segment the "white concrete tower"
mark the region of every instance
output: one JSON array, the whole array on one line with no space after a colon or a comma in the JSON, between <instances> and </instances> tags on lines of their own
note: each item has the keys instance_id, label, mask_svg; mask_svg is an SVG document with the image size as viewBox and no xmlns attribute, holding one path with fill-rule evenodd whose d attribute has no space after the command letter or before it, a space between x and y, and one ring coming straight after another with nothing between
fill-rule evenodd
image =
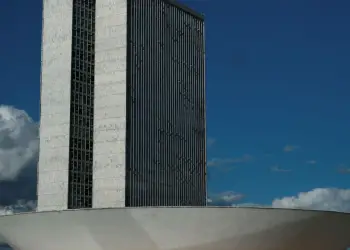
<instances>
[{"instance_id":1,"label":"white concrete tower","mask_svg":"<svg viewBox=\"0 0 350 250\"><path fill-rule=\"evenodd\" d=\"M159 205L204 205L206 192L205 185L205 96L203 17L180 4L167 0L44 0L43 13L40 144L40 153L38 171L38 211L92 208Z\"/></svg>"},{"instance_id":2,"label":"white concrete tower","mask_svg":"<svg viewBox=\"0 0 350 250\"><path fill-rule=\"evenodd\" d=\"M41 101L40 108L41 112L40 125L40 149L38 171L38 183L37 187L38 203L37 211L50 210L60 210L67 209L68 196L69 156L70 106L71 87L71 61L72 39L72 18L73 4L72 0L44 0L43 5L42 50L41 89Z\"/></svg>"}]
</instances>

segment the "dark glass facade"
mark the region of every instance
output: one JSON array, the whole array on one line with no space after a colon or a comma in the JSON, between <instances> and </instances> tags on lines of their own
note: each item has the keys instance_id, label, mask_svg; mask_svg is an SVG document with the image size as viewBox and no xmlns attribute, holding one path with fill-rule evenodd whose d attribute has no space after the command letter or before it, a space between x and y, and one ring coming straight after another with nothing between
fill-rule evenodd
<instances>
[{"instance_id":1,"label":"dark glass facade","mask_svg":"<svg viewBox=\"0 0 350 250\"><path fill-rule=\"evenodd\" d=\"M68 209L88 208L92 208L93 162L93 128L94 106L94 66L95 20L96 0L73 0L72 50L71 75L70 137L69 148L69 174L68 197Z\"/></svg>"},{"instance_id":2,"label":"dark glass facade","mask_svg":"<svg viewBox=\"0 0 350 250\"><path fill-rule=\"evenodd\" d=\"M205 96L205 66L204 25L202 17L183 7L168 0L128 0L128 14L127 99L127 130L126 161L127 165L126 196L126 206L204 206L206 202L206 155Z\"/></svg>"}]
</instances>

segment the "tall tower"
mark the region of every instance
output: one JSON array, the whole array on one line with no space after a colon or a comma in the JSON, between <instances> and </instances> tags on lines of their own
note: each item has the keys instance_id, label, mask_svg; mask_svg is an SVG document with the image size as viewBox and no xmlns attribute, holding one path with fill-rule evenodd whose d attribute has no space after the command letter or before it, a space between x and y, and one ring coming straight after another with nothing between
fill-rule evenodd
<instances>
[{"instance_id":1,"label":"tall tower","mask_svg":"<svg viewBox=\"0 0 350 250\"><path fill-rule=\"evenodd\" d=\"M41 93L40 151L38 171L38 211L90 208L141 206L202 206L206 204L206 166L205 76L204 25L203 17L178 2L167 0L44 0L43 15Z\"/></svg>"}]
</instances>

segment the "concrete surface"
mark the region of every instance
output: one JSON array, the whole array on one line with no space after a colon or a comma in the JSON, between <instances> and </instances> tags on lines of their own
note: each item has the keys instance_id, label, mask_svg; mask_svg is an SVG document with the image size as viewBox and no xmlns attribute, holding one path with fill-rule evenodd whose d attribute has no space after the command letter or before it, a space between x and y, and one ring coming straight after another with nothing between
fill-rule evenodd
<instances>
[{"instance_id":1,"label":"concrete surface","mask_svg":"<svg viewBox=\"0 0 350 250\"><path fill-rule=\"evenodd\" d=\"M125 154L126 132L126 86L127 28L127 5L126 0L97 0L96 5L95 72L95 90L94 113L94 134L93 157L94 161L93 180L93 208L114 207L125 207Z\"/></svg>"},{"instance_id":2,"label":"concrete surface","mask_svg":"<svg viewBox=\"0 0 350 250\"><path fill-rule=\"evenodd\" d=\"M40 139L40 153L38 167L38 175L39 175L37 188L38 200L38 211L45 211L67 209L69 147L70 104L71 87L71 57L72 35L72 0L43 0L42 56L41 91L41 98Z\"/></svg>"},{"instance_id":3,"label":"concrete surface","mask_svg":"<svg viewBox=\"0 0 350 250\"><path fill-rule=\"evenodd\" d=\"M227 208L204 207L200 208L121 208L32 213L0 217L0 238L17 250L116 250L249 250L345 250L350 244L350 214L295 210L248 208Z\"/></svg>"}]
</instances>

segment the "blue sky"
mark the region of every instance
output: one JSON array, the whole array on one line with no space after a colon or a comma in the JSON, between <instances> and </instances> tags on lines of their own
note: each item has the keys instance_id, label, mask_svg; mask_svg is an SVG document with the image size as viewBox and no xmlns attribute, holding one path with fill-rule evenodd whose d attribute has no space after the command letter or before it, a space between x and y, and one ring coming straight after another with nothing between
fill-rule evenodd
<instances>
[{"instance_id":1,"label":"blue sky","mask_svg":"<svg viewBox=\"0 0 350 250\"><path fill-rule=\"evenodd\" d=\"M211 143L208 149L209 193L216 197L228 195L238 197L240 203L249 203L270 205L274 199L298 195L301 192L309 192L316 188L328 197L339 194L338 189L342 189L348 197L346 201L350 204L350 174L346 174L346 170L350 169L350 100L350 76L349 71L350 45L350 34L348 30L350 23L350 2L345 0L322 0L264 1L258 0L238 1L188 0L183 2L206 15L207 72L207 113L208 139ZM1 81L0 104L13 106L18 109L26 111L36 122L39 118L40 49L41 41L41 1L3 0L0 4L0 28L2 36L0 43L0 56ZM326 188L333 188L334 193L328 192Z\"/></svg>"}]
</instances>

